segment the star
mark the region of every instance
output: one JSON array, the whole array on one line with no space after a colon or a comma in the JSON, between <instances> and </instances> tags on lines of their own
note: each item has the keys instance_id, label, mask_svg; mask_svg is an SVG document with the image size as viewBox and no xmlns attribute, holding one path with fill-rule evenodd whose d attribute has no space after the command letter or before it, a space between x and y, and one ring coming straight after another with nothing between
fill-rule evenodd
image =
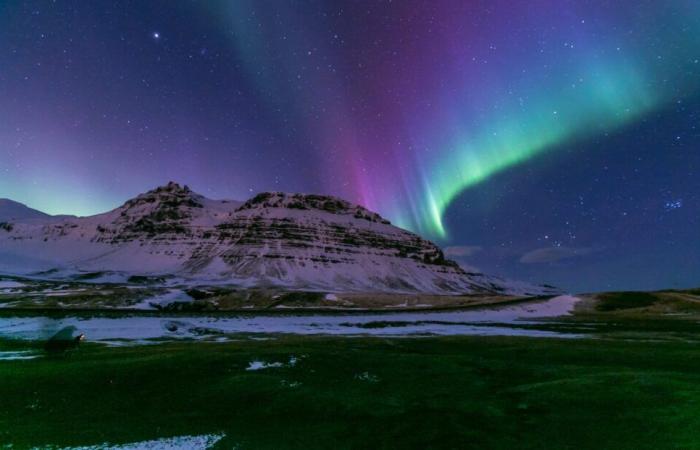
<instances>
[{"instance_id":1,"label":"star","mask_svg":"<svg viewBox=\"0 0 700 450\"><path fill-rule=\"evenodd\" d=\"M666 201L664 207L666 211L670 211L681 208L683 205L683 200L681 199L675 199L677 200Z\"/></svg>"},{"instance_id":2,"label":"star","mask_svg":"<svg viewBox=\"0 0 700 450\"><path fill-rule=\"evenodd\" d=\"M156 40L160 39L160 33L158 32L153 32L152 35L152 37Z\"/></svg>"}]
</instances>

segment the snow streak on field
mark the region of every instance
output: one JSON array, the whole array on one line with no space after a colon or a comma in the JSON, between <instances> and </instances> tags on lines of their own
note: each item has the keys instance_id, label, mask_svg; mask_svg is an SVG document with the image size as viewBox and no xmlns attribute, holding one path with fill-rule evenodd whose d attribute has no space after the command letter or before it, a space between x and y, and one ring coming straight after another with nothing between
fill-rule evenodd
<instances>
[{"instance_id":1,"label":"snow streak on field","mask_svg":"<svg viewBox=\"0 0 700 450\"><path fill-rule=\"evenodd\" d=\"M210 435L188 436L183 436L144 441L133 443L114 445L115 444L105 443L96 445L76 447L60 448L60 450L155 450L205 450L213 446L225 436L224 434L208 434ZM59 450L57 446L55 450Z\"/></svg>"},{"instance_id":2,"label":"snow streak on field","mask_svg":"<svg viewBox=\"0 0 700 450\"><path fill-rule=\"evenodd\" d=\"M39 355L33 352L27 351L0 351L0 361L5 361L24 360L37 358Z\"/></svg>"}]
</instances>

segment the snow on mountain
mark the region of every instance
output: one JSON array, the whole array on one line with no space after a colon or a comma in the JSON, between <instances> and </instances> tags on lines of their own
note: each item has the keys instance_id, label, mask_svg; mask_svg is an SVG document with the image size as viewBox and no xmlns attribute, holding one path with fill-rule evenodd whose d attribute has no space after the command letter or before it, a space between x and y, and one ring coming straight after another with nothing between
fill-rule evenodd
<instances>
[{"instance_id":1,"label":"snow on mountain","mask_svg":"<svg viewBox=\"0 0 700 450\"><path fill-rule=\"evenodd\" d=\"M538 295L556 292L550 288L510 283L478 273L468 273L446 258L440 248L415 234L393 226L379 215L362 207L334 197L276 192L262 193L245 202L208 199L173 182L133 198L112 211L95 216L54 220L10 220L0 231L0 270L17 273L52 269L90 271L116 271L142 275L169 274L196 280L219 281L246 286L275 286L293 289L365 292L411 292L451 294L488 293L523 295Z\"/></svg>"},{"instance_id":2,"label":"snow on mountain","mask_svg":"<svg viewBox=\"0 0 700 450\"><path fill-rule=\"evenodd\" d=\"M7 199L0 198L0 222L5 222L15 220L44 219L51 217L51 216L40 211L28 207L24 204Z\"/></svg>"}]
</instances>

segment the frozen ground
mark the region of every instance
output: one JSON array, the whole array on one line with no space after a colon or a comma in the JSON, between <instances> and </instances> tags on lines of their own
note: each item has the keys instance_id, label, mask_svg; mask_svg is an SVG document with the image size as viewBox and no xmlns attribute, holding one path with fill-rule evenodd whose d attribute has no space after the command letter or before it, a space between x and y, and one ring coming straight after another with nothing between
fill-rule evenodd
<instances>
[{"instance_id":1,"label":"frozen ground","mask_svg":"<svg viewBox=\"0 0 700 450\"><path fill-rule=\"evenodd\" d=\"M50 317L42 316L18 317L8 316L0 318L0 338L35 340L47 339L63 327L74 326L90 341L146 343L150 340L193 339L226 340L244 334L272 334L283 333L309 335L365 335L388 336L427 335L498 335L553 336L576 337L576 335L516 326L538 323L538 319L562 316L570 314L579 298L570 296L560 296L548 300L523 303L506 306L445 312L405 312L356 314L264 315L170 316L130 315L119 317Z\"/></svg>"}]
</instances>

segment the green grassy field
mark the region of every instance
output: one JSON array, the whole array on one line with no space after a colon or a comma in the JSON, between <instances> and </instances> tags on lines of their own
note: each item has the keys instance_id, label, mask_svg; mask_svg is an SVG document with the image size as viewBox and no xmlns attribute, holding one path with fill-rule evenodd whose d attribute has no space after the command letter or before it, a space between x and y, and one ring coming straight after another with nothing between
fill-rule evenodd
<instances>
[{"instance_id":1,"label":"green grassy field","mask_svg":"<svg viewBox=\"0 0 700 450\"><path fill-rule=\"evenodd\" d=\"M694 343L580 339L576 340L488 337L388 339L307 337L280 337L274 340L219 343L190 342L120 348L86 345L70 356L0 363L0 442L18 448L53 445L63 446L131 442L180 435L226 433L216 448L422 448L700 448L700 350ZM253 360L283 365L255 371L245 370Z\"/></svg>"}]
</instances>

